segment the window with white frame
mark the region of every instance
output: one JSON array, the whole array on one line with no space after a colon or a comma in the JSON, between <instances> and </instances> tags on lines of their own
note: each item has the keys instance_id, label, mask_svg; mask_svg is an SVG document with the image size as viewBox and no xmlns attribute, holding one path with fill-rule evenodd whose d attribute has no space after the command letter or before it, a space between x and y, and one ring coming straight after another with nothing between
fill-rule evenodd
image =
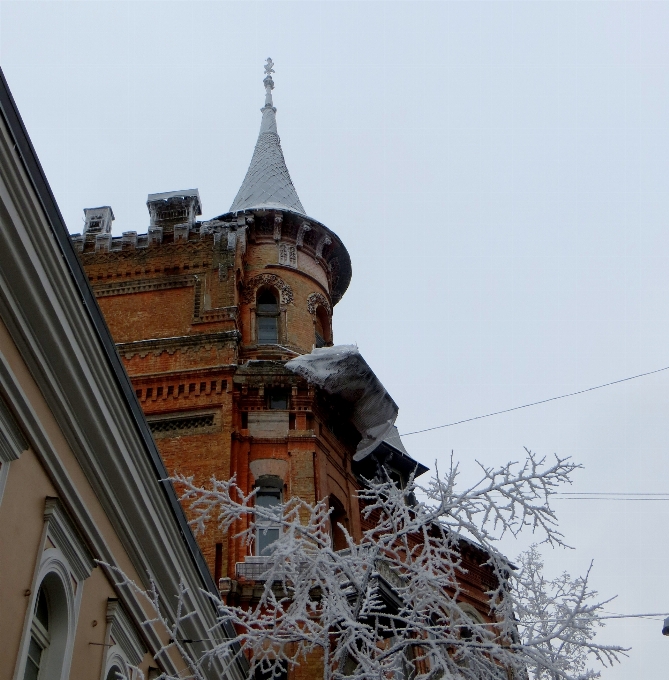
<instances>
[{"instance_id":1,"label":"window with white frame","mask_svg":"<svg viewBox=\"0 0 669 680\"><path fill-rule=\"evenodd\" d=\"M255 500L255 506L269 512L269 517L267 512L257 514L255 519L256 525L256 535L255 546L257 555L264 556L271 554L271 545L279 539L281 529L280 524L277 520L280 506L282 501L282 482L279 477L269 476L259 478Z\"/></svg>"},{"instance_id":2,"label":"window with white frame","mask_svg":"<svg viewBox=\"0 0 669 680\"><path fill-rule=\"evenodd\" d=\"M90 575L93 565L92 557L58 499L48 497L45 504L45 529L40 557L33 579L32 597L30 602L24 629L24 634L16 677L26 680L65 680L69 674L78 614L83 590L83 583Z\"/></svg>"},{"instance_id":3,"label":"window with white frame","mask_svg":"<svg viewBox=\"0 0 669 680\"><path fill-rule=\"evenodd\" d=\"M46 590L43 586L40 586L37 597L32 619L30 641L28 651L28 656L24 676L24 680L38 680L40 673L40 669L44 667L50 643L49 624L49 609Z\"/></svg>"},{"instance_id":4,"label":"window with white frame","mask_svg":"<svg viewBox=\"0 0 669 680\"><path fill-rule=\"evenodd\" d=\"M131 677L130 668L139 666L147 652L147 650L130 618L116 598L110 598L107 603L105 645L106 653L105 672L103 676L106 680L117 680L121 678Z\"/></svg>"}]
</instances>

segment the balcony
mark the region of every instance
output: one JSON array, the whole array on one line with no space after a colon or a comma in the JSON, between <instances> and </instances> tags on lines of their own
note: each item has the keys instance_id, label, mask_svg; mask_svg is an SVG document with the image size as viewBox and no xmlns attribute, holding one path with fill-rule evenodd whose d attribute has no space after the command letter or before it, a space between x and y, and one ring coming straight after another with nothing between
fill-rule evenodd
<instances>
[{"instance_id":1,"label":"balcony","mask_svg":"<svg viewBox=\"0 0 669 680\"><path fill-rule=\"evenodd\" d=\"M265 575L271 564L271 557L265 556L249 557L245 557L245 562L238 562L235 566L236 578L251 581L266 581Z\"/></svg>"}]
</instances>

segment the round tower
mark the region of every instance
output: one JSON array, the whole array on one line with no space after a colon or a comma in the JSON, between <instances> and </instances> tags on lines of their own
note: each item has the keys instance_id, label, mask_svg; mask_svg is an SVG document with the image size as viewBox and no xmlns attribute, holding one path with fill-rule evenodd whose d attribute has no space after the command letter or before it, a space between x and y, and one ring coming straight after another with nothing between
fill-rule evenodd
<instances>
[{"instance_id":1,"label":"round tower","mask_svg":"<svg viewBox=\"0 0 669 680\"><path fill-rule=\"evenodd\" d=\"M245 271L236 271L237 282L240 289L239 303L243 358L269 359L286 357L286 351L305 354L315 348L333 344L332 323L332 310L347 289L351 276L351 264L349 254L338 236L319 221L307 216L293 184L285 162L278 133L272 94L274 88L272 60L267 59L264 82L266 94L259 135L248 171L228 213L216 218L227 223L234 221L246 229Z\"/></svg>"}]
</instances>

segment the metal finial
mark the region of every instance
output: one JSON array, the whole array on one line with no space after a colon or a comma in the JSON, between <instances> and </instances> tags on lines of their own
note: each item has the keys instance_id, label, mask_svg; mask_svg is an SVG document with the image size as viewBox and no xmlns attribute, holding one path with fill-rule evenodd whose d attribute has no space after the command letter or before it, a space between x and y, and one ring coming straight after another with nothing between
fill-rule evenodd
<instances>
[{"instance_id":1,"label":"metal finial","mask_svg":"<svg viewBox=\"0 0 669 680\"><path fill-rule=\"evenodd\" d=\"M275 72L273 68L274 63L271 58L268 58L266 64L264 65L265 73L265 77L263 81L266 91L266 96L265 107L273 107L272 95L271 92L274 88L274 83L271 74Z\"/></svg>"}]
</instances>

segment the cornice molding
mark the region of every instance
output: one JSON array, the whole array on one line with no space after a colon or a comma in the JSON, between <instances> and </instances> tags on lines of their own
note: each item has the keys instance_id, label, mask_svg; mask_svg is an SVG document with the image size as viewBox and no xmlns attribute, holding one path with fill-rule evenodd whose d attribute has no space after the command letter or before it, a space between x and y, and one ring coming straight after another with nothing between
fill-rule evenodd
<instances>
[{"instance_id":1,"label":"cornice molding","mask_svg":"<svg viewBox=\"0 0 669 680\"><path fill-rule=\"evenodd\" d=\"M196 351L218 347L222 348L230 344L237 345L241 340L241 334L236 330L211 333L151 339L116 344L119 354L128 360L137 355L143 358L150 354L158 356L164 352L172 354L178 351L181 352Z\"/></svg>"},{"instance_id":2,"label":"cornice molding","mask_svg":"<svg viewBox=\"0 0 669 680\"><path fill-rule=\"evenodd\" d=\"M78 530L70 519L61 502L58 498L48 497L45 502L44 518L47 526L47 534L54 544L65 556L76 577L81 581L89 577L95 565L93 559Z\"/></svg>"},{"instance_id":3,"label":"cornice molding","mask_svg":"<svg viewBox=\"0 0 669 680\"><path fill-rule=\"evenodd\" d=\"M15 419L4 401L0 396L0 463L9 463L14 460L17 460L24 451L28 449L28 444Z\"/></svg>"},{"instance_id":4,"label":"cornice molding","mask_svg":"<svg viewBox=\"0 0 669 680\"><path fill-rule=\"evenodd\" d=\"M194 274L170 277L158 279L138 279L127 281L115 281L107 283L92 283L91 286L97 298L112 296L130 294L143 292L164 290L194 286L197 277Z\"/></svg>"}]
</instances>

